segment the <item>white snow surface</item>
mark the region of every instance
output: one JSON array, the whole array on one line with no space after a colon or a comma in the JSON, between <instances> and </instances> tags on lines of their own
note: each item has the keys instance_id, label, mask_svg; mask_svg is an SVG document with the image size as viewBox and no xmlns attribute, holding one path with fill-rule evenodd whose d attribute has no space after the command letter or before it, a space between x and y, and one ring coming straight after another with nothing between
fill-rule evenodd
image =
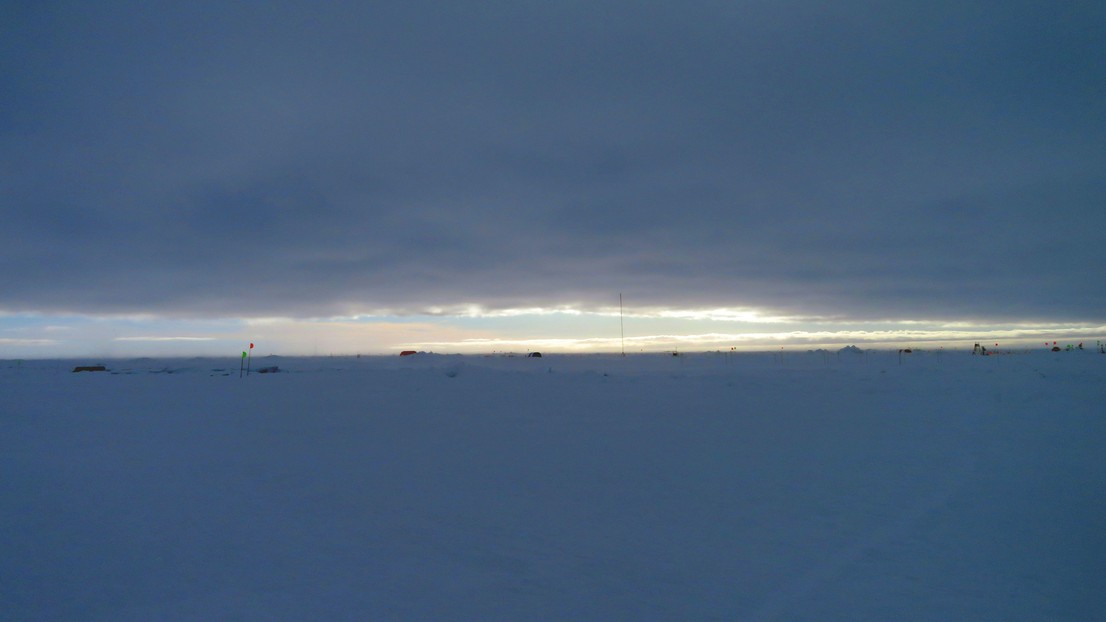
<instances>
[{"instance_id":1,"label":"white snow surface","mask_svg":"<svg viewBox=\"0 0 1106 622\"><path fill-rule=\"evenodd\" d=\"M812 353L507 357L258 358L252 367L279 366L281 373L238 376L238 360L0 361L0 618L7 620L752 620L1102 620L1106 604L1106 356L1089 351L977 357L965 352ZM72 366L98 363L110 372L71 373Z\"/></svg>"}]
</instances>

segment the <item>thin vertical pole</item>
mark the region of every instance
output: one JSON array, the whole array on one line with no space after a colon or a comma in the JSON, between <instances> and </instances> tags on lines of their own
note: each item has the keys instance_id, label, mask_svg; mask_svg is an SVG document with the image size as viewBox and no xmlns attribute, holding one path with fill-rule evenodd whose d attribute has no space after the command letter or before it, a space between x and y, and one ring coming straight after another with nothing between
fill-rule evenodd
<instances>
[{"instance_id":1,"label":"thin vertical pole","mask_svg":"<svg viewBox=\"0 0 1106 622\"><path fill-rule=\"evenodd\" d=\"M620 308L620 321L621 343L622 352L620 356L625 357L624 332L623 310L623 306L622 293L619 294Z\"/></svg>"}]
</instances>

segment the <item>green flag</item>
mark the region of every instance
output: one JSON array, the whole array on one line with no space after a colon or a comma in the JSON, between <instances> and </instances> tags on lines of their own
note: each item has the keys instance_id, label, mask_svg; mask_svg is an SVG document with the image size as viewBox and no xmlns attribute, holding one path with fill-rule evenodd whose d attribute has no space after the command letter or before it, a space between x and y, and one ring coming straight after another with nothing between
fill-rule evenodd
<instances>
[{"instance_id":1,"label":"green flag","mask_svg":"<svg viewBox=\"0 0 1106 622\"><path fill-rule=\"evenodd\" d=\"M242 353L242 358L247 358L247 353L248 352L244 351Z\"/></svg>"}]
</instances>

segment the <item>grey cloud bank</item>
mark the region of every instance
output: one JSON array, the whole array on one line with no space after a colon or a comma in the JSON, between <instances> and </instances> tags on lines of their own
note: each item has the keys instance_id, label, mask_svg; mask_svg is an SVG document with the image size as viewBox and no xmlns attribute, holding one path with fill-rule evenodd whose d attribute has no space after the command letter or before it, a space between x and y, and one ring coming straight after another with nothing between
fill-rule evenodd
<instances>
[{"instance_id":1,"label":"grey cloud bank","mask_svg":"<svg viewBox=\"0 0 1106 622\"><path fill-rule=\"evenodd\" d=\"M637 304L662 307L754 307L787 314L866 318L1096 320L1106 308L1106 148L1106 9L1093 3L966 2L900 6L886 3L702 2L641 6L636 3L287 3L195 4L103 2L14 7L2 27L0 133L0 259L0 310L44 312L311 316L475 304L490 308L553 306L607 307L620 290Z\"/></svg>"}]
</instances>

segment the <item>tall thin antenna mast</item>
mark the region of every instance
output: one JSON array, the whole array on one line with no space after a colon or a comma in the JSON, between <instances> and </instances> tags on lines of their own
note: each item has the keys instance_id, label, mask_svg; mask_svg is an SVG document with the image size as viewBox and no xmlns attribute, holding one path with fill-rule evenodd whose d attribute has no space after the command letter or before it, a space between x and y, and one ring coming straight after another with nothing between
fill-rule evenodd
<instances>
[{"instance_id":1,"label":"tall thin antenna mast","mask_svg":"<svg viewBox=\"0 0 1106 622\"><path fill-rule=\"evenodd\" d=\"M621 356L625 357L624 333L623 310L622 293L620 291L619 295L620 307L620 320L621 342L622 351Z\"/></svg>"}]
</instances>

